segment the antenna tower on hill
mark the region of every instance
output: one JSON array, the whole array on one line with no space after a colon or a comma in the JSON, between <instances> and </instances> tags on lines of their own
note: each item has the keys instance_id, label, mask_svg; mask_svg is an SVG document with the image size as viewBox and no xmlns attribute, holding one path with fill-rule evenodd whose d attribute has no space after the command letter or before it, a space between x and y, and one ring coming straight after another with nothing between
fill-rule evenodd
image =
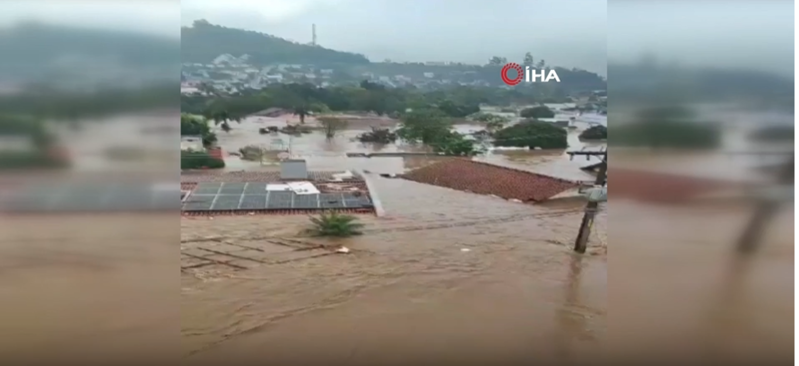
<instances>
[{"instance_id":1,"label":"antenna tower on hill","mask_svg":"<svg viewBox=\"0 0 799 366\"><path fill-rule=\"evenodd\" d=\"M314 46L317 46L317 41L316 28L315 24L312 24L312 43L310 43Z\"/></svg>"}]
</instances>

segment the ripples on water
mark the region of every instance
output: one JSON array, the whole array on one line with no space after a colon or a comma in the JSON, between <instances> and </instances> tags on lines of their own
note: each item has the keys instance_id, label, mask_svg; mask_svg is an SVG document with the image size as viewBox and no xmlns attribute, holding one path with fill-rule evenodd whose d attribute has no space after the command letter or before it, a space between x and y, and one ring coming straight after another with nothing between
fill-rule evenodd
<instances>
[{"instance_id":1,"label":"ripples on water","mask_svg":"<svg viewBox=\"0 0 799 366\"><path fill-rule=\"evenodd\" d=\"M607 318L607 209L600 213L592 233L588 256L573 256L569 248L576 234L584 203L578 200L562 200L531 206L399 180L378 179L375 185L389 216L382 218L363 217L365 236L334 242L313 243L353 248L352 254L318 256L256 266L245 271L184 274L182 303L184 352L193 361L219 362L232 360L348 362L352 364L405 364L422 360L455 361L462 363L544 360L596 361L599 354L610 357L647 352L668 344L680 344L687 354L710 351L712 356L740 354L772 342L775 350L785 348L781 341L790 338L780 320L792 309L775 307L782 295L791 293L783 279L788 269L786 240L778 235L768 239L770 247L756 265L730 267L730 245L738 231L723 228L722 223L743 222L750 208L738 205L702 212L686 207L664 209L623 202L614 205L614 212L620 209L616 256L620 268L639 268L631 273L619 272L611 290L615 299L636 298L642 301L613 304L620 309L613 318ZM268 241L295 237L308 220L304 217L267 217L183 220L183 247L202 246L206 239L251 246L268 246ZM292 152L307 159L312 170L365 169L385 173L397 173L441 160L422 157L355 159L335 157L346 152L370 151L374 148L350 140L361 131L344 131L331 142L316 133L292 139ZM574 180L593 180L593 176L578 169L597 162L580 158L570 161L563 151L500 152L477 159ZM242 145L235 132L220 137L221 144ZM383 146L384 151L418 151L412 146ZM754 278L761 286L744 289L741 278ZM584 148L573 131L568 138L572 149ZM657 228L662 219L671 224L669 233ZM618 331L607 333L608 320L618 323ZM737 277L743 267L754 269ZM249 132L247 139L264 139Z\"/></svg>"},{"instance_id":2,"label":"ripples on water","mask_svg":"<svg viewBox=\"0 0 799 366\"><path fill-rule=\"evenodd\" d=\"M376 183L389 216L382 218L365 218L365 235L340 242L353 250L351 255L335 255L281 265L266 265L211 281L184 276L184 333L187 353L203 350L192 357L208 360L242 357L266 357L273 362L311 360L364 362L380 360L411 361L426 355L456 360L505 354L510 359L524 359L534 355L555 357L552 343L592 342L604 330L606 271L603 256L590 256L572 264L582 272L577 279L570 276L572 257L568 249L580 220L581 204L555 208L539 208L399 180L381 179ZM183 235L186 242L219 235L245 243L254 231L260 235L293 236L308 220L301 217L269 217L183 221ZM574 286L589 286L594 289L577 297L568 294ZM314 344L314 353L302 355L289 351ZM595 237L593 250L601 253L602 239Z\"/></svg>"},{"instance_id":3,"label":"ripples on water","mask_svg":"<svg viewBox=\"0 0 799 366\"><path fill-rule=\"evenodd\" d=\"M382 218L363 217L365 235L328 245L345 245L354 251L348 255L331 255L273 265L261 265L246 271L184 275L182 306L184 350L195 362L251 358L271 361L346 361L360 364L413 362L420 359L469 361L524 360L588 356L598 351L599 340L604 333L606 274L604 213L600 215L591 244L591 255L582 258L573 256L569 248L576 234L584 203L576 201L537 207L400 180L378 179L374 184L388 215ZM398 173L442 159L422 157L351 159L332 156L346 152L375 151L373 147L351 141L361 130L349 130L328 141L319 133L292 138L292 153L305 157L311 170L365 169L385 173ZM270 217L183 220L184 247L204 245L203 238L216 238L249 246L263 245L270 238L294 238L308 220L303 217ZM570 161L562 151L556 153L526 152L493 154L482 159L499 164L581 180L594 178L578 169L594 161ZM261 124L245 122L228 135L220 132L220 144L230 149L269 139L256 133ZM416 146L383 146L378 151L419 151ZM570 145L580 147L576 134L571 134ZM302 347L314 352L296 352Z\"/></svg>"}]
</instances>

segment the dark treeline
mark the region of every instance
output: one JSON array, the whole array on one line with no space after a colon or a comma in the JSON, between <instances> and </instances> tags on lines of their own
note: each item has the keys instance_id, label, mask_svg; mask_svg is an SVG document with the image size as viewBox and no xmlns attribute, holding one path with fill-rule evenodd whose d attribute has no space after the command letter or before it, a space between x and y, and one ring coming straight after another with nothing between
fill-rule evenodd
<instances>
[{"instance_id":1,"label":"dark treeline","mask_svg":"<svg viewBox=\"0 0 799 366\"><path fill-rule=\"evenodd\" d=\"M9 115L20 115L45 119L64 120L77 120L89 118L99 118L112 115L144 111L163 108L175 108L179 97L173 83L163 85L156 85L141 89L105 89L89 93L67 92L52 90L29 90L24 93L3 96L0 100L0 114Z\"/></svg>"},{"instance_id":2,"label":"dark treeline","mask_svg":"<svg viewBox=\"0 0 799 366\"><path fill-rule=\"evenodd\" d=\"M357 111L367 111L382 115L396 116L410 109L418 109L434 106L451 118L462 118L479 111L479 104L503 106L537 103L550 103L567 102L567 98L548 97L530 90L514 89L459 87L430 91L401 88L387 88L381 85L365 81L358 86L321 88L310 84L280 84L259 90L250 90L231 95L182 96L181 105L181 112L202 115L210 115L209 110L224 110L233 118L240 118L268 108L285 108L296 112Z\"/></svg>"}]
</instances>

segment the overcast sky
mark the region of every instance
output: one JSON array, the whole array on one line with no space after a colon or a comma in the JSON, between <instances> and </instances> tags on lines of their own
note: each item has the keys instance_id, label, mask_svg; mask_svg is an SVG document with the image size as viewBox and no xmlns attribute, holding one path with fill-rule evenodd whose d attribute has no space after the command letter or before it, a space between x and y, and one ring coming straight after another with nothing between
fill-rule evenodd
<instances>
[{"instance_id":1,"label":"overcast sky","mask_svg":"<svg viewBox=\"0 0 799 366\"><path fill-rule=\"evenodd\" d=\"M0 25L26 19L37 19L55 23L118 28L179 37L179 24L188 25L197 19L206 19L215 24L264 32L300 42L311 42L311 24L316 24L319 44L329 48L362 53L373 60L484 62L494 55L506 57L512 61L521 61L527 51L553 65L583 68L604 74L607 61L633 61L646 52L658 55L662 61L701 65L748 67L793 74L793 0L727 0L723 1L647 0L525 0L504 3L494 0L137 0L19 0L2 0L0 4Z\"/></svg>"},{"instance_id":2,"label":"overcast sky","mask_svg":"<svg viewBox=\"0 0 799 366\"><path fill-rule=\"evenodd\" d=\"M604 73L606 54L606 2L602 0L529 0L504 2L489 0L187 0L182 2L183 25L188 25L197 19L205 19L216 24L265 32L300 42L311 42L311 26L316 23L318 43L329 48L363 53L372 60L421 61L454 61L483 64L494 55L506 57L512 61L521 62L525 52L530 51L536 59L543 58L550 64L568 67L578 67Z\"/></svg>"}]
</instances>

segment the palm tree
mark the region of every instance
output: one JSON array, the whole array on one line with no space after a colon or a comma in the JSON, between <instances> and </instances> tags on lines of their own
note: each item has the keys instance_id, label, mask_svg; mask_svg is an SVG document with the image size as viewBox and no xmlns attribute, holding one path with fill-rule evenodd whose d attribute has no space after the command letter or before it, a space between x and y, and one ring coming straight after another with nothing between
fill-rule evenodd
<instances>
[{"instance_id":1,"label":"palm tree","mask_svg":"<svg viewBox=\"0 0 799 366\"><path fill-rule=\"evenodd\" d=\"M301 104L296 106L293 108L293 114L297 116L299 116L301 125L302 123L303 125L305 121L305 117L309 114L309 109L305 104Z\"/></svg>"},{"instance_id":2,"label":"palm tree","mask_svg":"<svg viewBox=\"0 0 799 366\"><path fill-rule=\"evenodd\" d=\"M239 124L241 120L240 117L232 116L227 110L222 109L218 110L208 111L204 113L205 117L210 120L213 120L215 125L218 126L221 124L221 128L223 131L228 132L232 129L229 124L229 120L236 120Z\"/></svg>"},{"instance_id":3,"label":"palm tree","mask_svg":"<svg viewBox=\"0 0 799 366\"><path fill-rule=\"evenodd\" d=\"M354 216L342 214L335 212L324 212L317 217L310 217L310 220L313 226L310 230L310 233L315 236L334 237L348 237L363 234L359 231L364 225L356 221L359 219Z\"/></svg>"}]
</instances>

